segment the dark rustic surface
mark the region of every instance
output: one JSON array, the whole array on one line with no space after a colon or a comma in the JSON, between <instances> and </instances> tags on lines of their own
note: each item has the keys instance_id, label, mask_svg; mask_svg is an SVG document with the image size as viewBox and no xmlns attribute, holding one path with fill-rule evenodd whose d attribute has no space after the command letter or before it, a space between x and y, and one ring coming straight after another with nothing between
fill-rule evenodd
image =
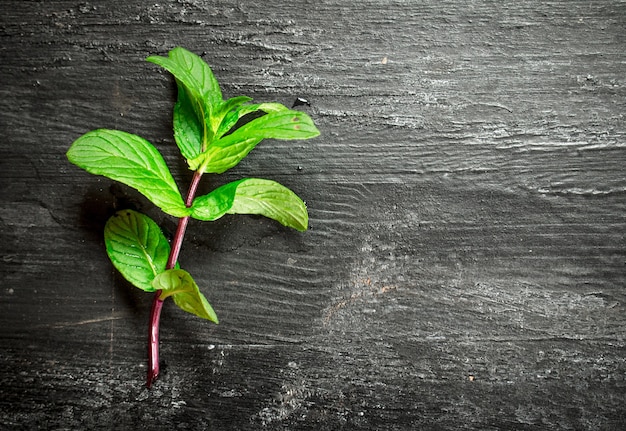
<instances>
[{"instance_id":1,"label":"dark rustic surface","mask_svg":"<svg viewBox=\"0 0 626 431\"><path fill-rule=\"evenodd\" d=\"M626 419L626 120L626 3L622 1L283 1L183 0L103 2L3 0L0 6L1 201L0 206L0 429L49 429L423 429L622 430ZM239 167L205 185L205 189L249 174L274 179L292 188L309 203L311 230L301 234L256 217L229 217L215 223L191 223L180 261L193 273L222 320L218 327L166 305L162 321L162 357L168 367L152 391L145 389L147 322L151 296L132 289L114 272L103 249L102 224L116 208L129 207L148 212L170 233L176 224L126 187L89 175L66 162L64 153L77 136L96 127L117 128L145 136L163 151L182 189L190 181L171 136L171 111L176 92L170 76L142 60L180 44L202 55L212 66L228 97L243 94L291 105L297 96L309 99L311 106L304 106L323 133L311 142L263 142Z\"/></svg>"}]
</instances>

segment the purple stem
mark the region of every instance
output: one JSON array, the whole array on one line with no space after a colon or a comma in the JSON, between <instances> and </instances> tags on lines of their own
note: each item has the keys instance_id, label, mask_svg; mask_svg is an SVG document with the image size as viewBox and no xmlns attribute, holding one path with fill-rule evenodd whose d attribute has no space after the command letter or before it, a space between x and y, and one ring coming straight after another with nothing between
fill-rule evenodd
<instances>
[{"instance_id":1,"label":"purple stem","mask_svg":"<svg viewBox=\"0 0 626 431\"><path fill-rule=\"evenodd\" d=\"M151 309L149 333L149 344L148 373L146 385L149 389L157 379L160 371L159 362L159 328L160 316L164 300L160 299L161 290L156 290ZM170 254L166 265L166 269L172 269L175 267L182 245L187 225L189 220L189 215L179 219L177 229L173 239ZM196 170L193 177L190 185L185 203L186 207L191 207L193 202L202 173Z\"/></svg>"}]
</instances>

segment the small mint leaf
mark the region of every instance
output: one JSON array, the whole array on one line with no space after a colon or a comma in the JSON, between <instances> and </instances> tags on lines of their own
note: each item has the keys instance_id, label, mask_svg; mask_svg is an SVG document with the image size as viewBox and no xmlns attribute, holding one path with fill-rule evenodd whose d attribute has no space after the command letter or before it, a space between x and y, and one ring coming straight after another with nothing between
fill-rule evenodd
<instances>
[{"instance_id":1,"label":"small mint leaf","mask_svg":"<svg viewBox=\"0 0 626 431\"><path fill-rule=\"evenodd\" d=\"M319 131L307 114L299 111L279 109L272 111L261 117L253 120L211 144L205 153L199 156L193 165L199 166L209 159L204 172L211 173L222 173L238 164L261 140L269 138L286 140L303 139L308 139L319 135ZM268 109L276 109L274 104L262 106Z\"/></svg>"},{"instance_id":2,"label":"small mint leaf","mask_svg":"<svg viewBox=\"0 0 626 431\"><path fill-rule=\"evenodd\" d=\"M211 125L216 129L215 137L218 138L228 131L237 121L237 120L228 127L228 125L232 122L234 117L233 114L239 110L240 110L242 105L252 100L252 98L245 96L238 96L229 99L221 103L215 116L215 124Z\"/></svg>"},{"instance_id":3,"label":"small mint leaf","mask_svg":"<svg viewBox=\"0 0 626 431\"><path fill-rule=\"evenodd\" d=\"M240 119L249 114L259 111L265 112L266 113L275 112L289 109L280 103L261 103L259 104L254 104L242 105L230 110L224 117L216 133L216 137L220 138L234 127Z\"/></svg>"},{"instance_id":4,"label":"small mint leaf","mask_svg":"<svg viewBox=\"0 0 626 431\"><path fill-rule=\"evenodd\" d=\"M184 85L178 82L178 100L174 107L173 120L174 137L183 157L188 160L195 158L203 152L202 146L204 131L204 123L203 114L199 115L192 99Z\"/></svg>"},{"instance_id":5,"label":"small mint leaf","mask_svg":"<svg viewBox=\"0 0 626 431\"><path fill-rule=\"evenodd\" d=\"M278 110L280 111L271 112L244 125L233 132L238 136L245 137L252 136L258 138L267 139L269 138L287 140L302 139L308 139L319 135L320 133L309 116L304 112L292 110Z\"/></svg>"},{"instance_id":6,"label":"small mint leaf","mask_svg":"<svg viewBox=\"0 0 626 431\"><path fill-rule=\"evenodd\" d=\"M252 137L253 136L242 137L232 134L226 136L210 146L208 150L197 158L190 162L191 169L195 169L191 166L201 166L208 158L209 162L206 164L205 173L215 173L220 174L235 166L251 151L255 148L257 144L261 142L262 138Z\"/></svg>"},{"instance_id":7,"label":"small mint leaf","mask_svg":"<svg viewBox=\"0 0 626 431\"><path fill-rule=\"evenodd\" d=\"M178 87L178 111L174 111L174 127L178 145L186 159L193 159L201 152L206 150L206 145L211 142L222 119L219 110L223 102L220 87L209 65L199 56L181 47L176 47L169 52L167 57L157 56L148 56L147 61L160 65L171 73L176 79Z\"/></svg>"},{"instance_id":8,"label":"small mint leaf","mask_svg":"<svg viewBox=\"0 0 626 431\"><path fill-rule=\"evenodd\" d=\"M72 145L67 153L69 161L93 174L101 175L125 184L137 190L165 212L176 217L183 217L189 214L189 210L184 204L182 197L172 176L164 160L158 151L150 142L136 135L116 130L98 129L87 133L78 138Z\"/></svg>"},{"instance_id":9,"label":"small mint leaf","mask_svg":"<svg viewBox=\"0 0 626 431\"><path fill-rule=\"evenodd\" d=\"M104 231L104 236L106 251L115 268L133 285L145 291L151 292L155 290L152 285L153 279L165 270L170 251L170 245L157 224L147 216L131 210L123 210L118 212L107 221Z\"/></svg>"},{"instance_id":10,"label":"small mint leaf","mask_svg":"<svg viewBox=\"0 0 626 431\"><path fill-rule=\"evenodd\" d=\"M202 58L191 52L181 47L177 47L168 52L168 57L156 56L150 56L146 60L162 67L169 71L175 78L187 88L195 99L206 103L206 108L205 115L210 115L222 101L222 94L218 83L210 67Z\"/></svg>"},{"instance_id":11,"label":"small mint leaf","mask_svg":"<svg viewBox=\"0 0 626 431\"><path fill-rule=\"evenodd\" d=\"M152 283L153 288L157 290L161 290L160 298L164 299L171 296L176 304L183 310L205 319L219 323L216 313L199 289L197 285L189 273L181 269L171 269L163 272L156 276Z\"/></svg>"},{"instance_id":12,"label":"small mint leaf","mask_svg":"<svg viewBox=\"0 0 626 431\"><path fill-rule=\"evenodd\" d=\"M286 226L302 231L306 230L308 226L308 213L305 204L293 191L274 181L263 179L249 178L227 184L216 189L210 193L195 199L191 208L191 216L195 219L213 221L226 214L253 214L262 215L277 221Z\"/></svg>"},{"instance_id":13,"label":"small mint leaf","mask_svg":"<svg viewBox=\"0 0 626 431\"><path fill-rule=\"evenodd\" d=\"M199 220L208 221L213 221L218 219L229 212L233 205L237 192L237 188L243 180L239 180L224 185L203 196L200 196L194 199L191 209L192 213L191 216Z\"/></svg>"}]
</instances>

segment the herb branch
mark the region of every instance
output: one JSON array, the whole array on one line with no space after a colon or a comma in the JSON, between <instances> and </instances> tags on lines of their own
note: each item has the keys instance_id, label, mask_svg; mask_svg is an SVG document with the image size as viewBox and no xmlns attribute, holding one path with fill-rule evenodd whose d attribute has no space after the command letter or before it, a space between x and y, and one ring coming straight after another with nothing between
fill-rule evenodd
<instances>
[{"instance_id":1,"label":"herb branch","mask_svg":"<svg viewBox=\"0 0 626 431\"><path fill-rule=\"evenodd\" d=\"M167 57L151 56L146 60L164 68L174 76L178 91L173 117L173 126L175 141L188 166L194 173L186 196L184 200L161 154L150 142L138 136L118 130L99 129L88 132L74 141L67 153L69 161L90 173L107 177L136 189L168 215L178 218L177 230L170 245L158 225L146 215L129 209L119 211L108 220L104 229L105 249L115 268L135 287L154 294L150 317L148 387L159 377L159 320L164 301L169 297L183 310L218 324L217 315L190 274L180 267L178 260L189 218L212 222L227 214L257 214L271 218L286 226L302 231L308 228L308 214L305 204L294 192L274 181L255 178L246 178L226 184L202 196L196 196L198 185L204 173L219 174L235 166L263 139L301 140L316 137L320 133L306 113L289 109L280 103L249 103L253 100L245 95L224 100L218 83L208 64L198 56L179 46L170 51ZM261 113L258 117L239 127L236 126L242 118L250 113Z\"/></svg>"}]
</instances>

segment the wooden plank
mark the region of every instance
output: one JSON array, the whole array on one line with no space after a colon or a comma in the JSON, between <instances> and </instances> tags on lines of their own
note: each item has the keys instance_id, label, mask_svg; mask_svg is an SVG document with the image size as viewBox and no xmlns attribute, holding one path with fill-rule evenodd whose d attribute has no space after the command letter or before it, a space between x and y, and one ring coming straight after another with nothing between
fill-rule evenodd
<instances>
[{"instance_id":1,"label":"wooden plank","mask_svg":"<svg viewBox=\"0 0 626 431\"><path fill-rule=\"evenodd\" d=\"M620 429L625 421L626 202L626 83L626 3L611 1L500 2L302 1L233 2L220 1L30 2L6 0L0 6L0 132L0 245L0 427L9 429L56 428L203 429ZM80 134L98 127L119 128L145 137L158 145L183 189L190 179L171 137L171 112L176 90L170 77L142 59L151 54L162 54L178 44L203 54L222 84L225 96L247 94L258 100L290 104L300 96L312 104L300 107L313 117L323 135L309 142L263 142L238 168L203 185L203 191L245 175L275 179L297 191L310 207L311 229L300 234L258 217L227 217L215 223L191 222L181 258L218 312L221 322L217 327L166 305L162 319L162 357L168 366L151 392L143 387L150 296L131 289L111 267L103 250L102 227L115 208L130 207L148 212L170 235L176 225L133 191L81 171L68 163L63 153Z\"/></svg>"}]
</instances>

